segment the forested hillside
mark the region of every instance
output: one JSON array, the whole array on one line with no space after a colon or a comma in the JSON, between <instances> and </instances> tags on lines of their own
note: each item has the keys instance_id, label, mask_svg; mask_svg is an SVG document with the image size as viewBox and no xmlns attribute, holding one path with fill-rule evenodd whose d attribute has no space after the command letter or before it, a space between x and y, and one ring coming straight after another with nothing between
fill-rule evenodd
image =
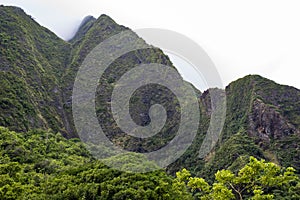
<instances>
[{"instance_id":1,"label":"forested hillside","mask_svg":"<svg viewBox=\"0 0 300 200\"><path fill-rule=\"evenodd\" d=\"M176 173L176 177L172 177L162 170L144 173L133 173L129 170L123 172L109 168L93 158L78 139L66 139L59 134L38 130L21 133L12 132L0 126L0 198L4 200L9 199L98 199L192 199L240 199L244 198L267 199L287 197L287 199L300 199L300 186L299 177L295 175L293 168L281 168L275 164L257 160L251 156L249 163L235 175L229 170L218 171L215 175L215 183L210 185L204 179L197 177L191 177L190 172L184 169ZM138 154L131 153L122 157L121 161L117 158L110 158L112 162L120 162L135 163L136 167L145 168L149 165L155 165Z\"/></svg>"},{"instance_id":2,"label":"forested hillside","mask_svg":"<svg viewBox=\"0 0 300 200\"><path fill-rule=\"evenodd\" d=\"M107 15L102 15L97 19L91 16L85 18L74 37L69 41L64 41L49 30L41 26L20 8L8 6L0 6L0 149L1 153L0 168L0 199L198 199L299 199L300 186L298 176L300 172L300 90L293 87L278 84L258 75L248 75L229 84L224 90L215 88L200 92L195 88L200 107L200 120L197 134L191 145L181 157L165 169L139 174L131 173L129 165L121 172L110 168L94 158L79 139L73 120L72 107L72 92L75 79L79 68L86 57L96 46L105 40L123 31L132 31L128 28L118 24ZM161 104L167 111L167 121L159 134L145 139L137 138L125 134L115 121L110 106L112 93L116 83L127 71L141 64L158 63L175 69L169 58L160 49L146 44L143 38L138 39L149 48L134 51L124 54L112 63L101 78L97 88L95 105L98 119L107 137L116 145L134 153L119 157L108 158L110 163L129 162L142 169L157 166L138 153L151 152L164 146L176 135L180 120L180 104L171 91L164 87L153 85L143 87L136 91L131 99L131 116L138 125L144 126L150 123L149 110L152 105ZM226 117L221 136L212 151L203 158L199 158L199 150L207 133L212 113L212 101L210 93L211 90L226 93Z\"/></svg>"},{"instance_id":3,"label":"forested hillside","mask_svg":"<svg viewBox=\"0 0 300 200\"><path fill-rule=\"evenodd\" d=\"M65 134L63 115L63 103L61 99L61 95L60 78L63 74L68 58L68 52L70 48L70 44L62 40L46 28L42 27L29 16L25 14L22 9L14 7L2 7L0 9L0 28L1 32L0 43L0 49L1 55L0 59L1 67L0 74L1 78L0 107L0 124L15 130L26 131L32 128L50 128L56 131L60 130Z\"/></svg>"}]
</instances>

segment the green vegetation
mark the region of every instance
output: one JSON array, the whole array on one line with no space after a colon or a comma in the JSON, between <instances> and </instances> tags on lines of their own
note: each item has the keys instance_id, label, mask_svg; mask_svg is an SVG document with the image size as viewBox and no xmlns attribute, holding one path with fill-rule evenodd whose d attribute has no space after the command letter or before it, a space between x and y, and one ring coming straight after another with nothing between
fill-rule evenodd
<instances>
[{"instance_id":1,"label":"green vegetation","mask_svg":"<svg viewBox=\"0 0 300 200\"><path fill-rule=\"evenodd\" d=\"M59 133L55 134L39 130L22 133L18 133L10 131L0 126L0 199L86 199L173 199L172 178L162 171L149 172L144 174L126 173L111 169L100 162L92 158L78 139L72 139L68 140L62 137ZM135 156L133 155L128 158L132 162L134 162Z\"/></svg>"},{"instance_id":2,"label":"green vegetation","mask_svg":"<svg viewBox=\"0 0 300 200\"><path fill-rule=\"evenodd\" d=\"M207 91L202 94L200 98L201 112L201 119L198 134L192 145L184 155L169 167L169 172L173 174L183 166L187 169L194 175L205 177L210 183L216 172L221 169L228 168L236 172L239 166L244 165L251 156L271 161L286 167L291 166L295 168L298 175L300 172L300 146L299 128L297 128L299 113L300 91L292 87L280 85L262 77L257 75L249 75L231 83L226 87L227 103L226 118L222 133L222 136L217 145L209 155L203 160L199 159L199 150L209 124L210 95ZM296 114L284 115L288 112Z\"/></svg>"},{"instance_id":3,"label":"green vegetation","mask_svg":"<svg viewBox=\"0 0 300 200\"><path fill-rule=\"evenodd\" d=\"M217 200L244 199L262 200L277 199L300 199L300 186L299 177L294 174L295 170L290 167L284 169L273 163L266 162L263 160L258 160L254 157L250 157L249 163L242 167L236 174L229 170L224 170L218 171L215 175L215 182L211 185L206 182L203 178L191 177L190 172L185 169L176 173L176 177L177 185L185 185L193 194L196 199L207 200L213 199Z\"/></svg>"},{"instance_id":4,"label":"green vegetation","mask_svg":"<svg viewBox=\"0 0 300 200\"><path fill-rule=\"evenodd\" d=\"M195 199L252 199L299 199L299 180L294 174L300 174L300 91L292 87L281 85L257 75L250 75L233 82L226 87L227 103L226 119L221 138L211 153L203 159L199 159L199 150L210 123L211 103L209 91L196 92L199 96L201 114L198 133L189 149L175 162L166 169L167 173L161 170L149 173L135 174L131 172L132 166L145 170L155 165L139 154L133 153L113 156L105 160L110 166L122 164L124 172L113 170L91 156L77 137L72 114L72 88L77 71L86 56L93 48L106 39L129 28L119 25L106 15L102 15L97 19L88 16L71 41L64 41L48 30L37 23L20 8L0 6L0 123L0 130L0 199ZM137 124L144 125L149 123L148 111L151 106L157 103L165 107L168 114L167 122L159 134L154 137L143 139L135 138L123 133L114 120L110 107L111 95L117 80L131 68L143 63L158 63L174 67L169 59L160 49L150 46L149 48L130 52L116 59L109 67L99 81L96 97L96 110L99 122L110 140L121 147L133 152L149 152L160 148L169 142L177 131L180 118L178 100L167 88L151 85L139 88L130 99L130 106L132 117ZM268 163L271 161L279 165ZM188 169L179 172L183 168Z\"/></svg>"},{"instance_id":5,"label":"green vegetation","mask_svg":"<svg viewBox=\"0 0 300 200\"><path fill-rule=\"evenodd\" d=\"M0 199L119 199L223 199L277 199L281 198L292 199L298 199L300 195L299 191L300 184L299 179L294 173L294 168L281 168L277 165L250 157L250 161L235 174L229 170L218 171L215 175L215 183L209 185L203 178L192 177L186 169L176 173L176 178L169 176L162 170L144 173L130 173L130 167L146 167L154 164L143 162L144 158L139 155L131 154L123 156L109 158L109 162L116 164L122 162L136 164L130 166L123 172L109 168L99 161L92 158L81 142L77 139L66 140L59 133L55 134L39 130L22 133L16 133L0 126Z\"/></svg>"},{"instance_id":6,"label":"green vegetation","mask_svg":"<svg viewBox=\"0 0 300 200\"><path fill-rule=\"evenodd\" d=\"M0 85L0 125L5 126L18 131L26 131L32 128L38 128L51 129L65 133L63 125L63 117L62 112L59 108L63 106L61 99L61 90L59 85L59 80L64 70L70 47L70 45L45 28L41 26L37 23L20 8L0 6L0 11L0 58Z\"/></svg>"}]
</instances>

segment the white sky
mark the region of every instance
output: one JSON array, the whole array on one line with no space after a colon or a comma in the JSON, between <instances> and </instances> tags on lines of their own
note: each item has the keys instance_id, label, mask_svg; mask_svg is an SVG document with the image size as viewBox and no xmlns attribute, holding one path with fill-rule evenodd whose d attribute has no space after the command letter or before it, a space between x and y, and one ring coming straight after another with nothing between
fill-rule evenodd
<instances>
[{"instance_id":1,"label":"white sky","mask_svg":"<svg viewBox=\"0 0 300 200\"><path fill-rule=\"evenodd\" d=\"M141 28L163 28L179 32L196 41L208 54L214 62L225 84L249 74L259 74L280 83L294 86L300 88L299 68L300 64L300 1L293 0L197 0L178 1L174 0L103 0L23 0L0 0L0 4L9 5L15 5L21 7L41 24L51 30L64 39L70 38L83 18L87 15L92 15L96 17L103 13L109 15L118 23L134 29Z\"/></svg>"}]
</instances>

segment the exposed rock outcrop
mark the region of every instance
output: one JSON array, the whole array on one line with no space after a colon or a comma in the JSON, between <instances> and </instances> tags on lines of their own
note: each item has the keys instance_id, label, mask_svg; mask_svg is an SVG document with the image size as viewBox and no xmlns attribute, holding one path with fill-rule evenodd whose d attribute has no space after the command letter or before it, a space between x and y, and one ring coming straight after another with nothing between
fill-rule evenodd
<instances>
[{"instance_id":1,"label":"exposed rock outcrop","mask_svg":"<svg viewBox=\"0 0 300 200\"><path fill-rule=\"evenodd\" d=\"M292 134L295 134L297 131L294 125L290 124L287 119L286 119L273 107L264 103L261 99L255 99L252 106L252 111L249 117L249 135L253 137L257 137L257 141L260 145L264 146L270 143L270 140L275 139L281 139Z\"/></svg>"}]
</instances>

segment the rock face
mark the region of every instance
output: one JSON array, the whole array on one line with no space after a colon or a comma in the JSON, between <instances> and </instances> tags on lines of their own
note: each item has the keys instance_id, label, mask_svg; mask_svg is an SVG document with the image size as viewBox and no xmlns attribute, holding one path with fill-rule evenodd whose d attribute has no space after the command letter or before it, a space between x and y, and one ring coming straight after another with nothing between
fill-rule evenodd
<instances>
[{"instance_id":1,"label":"rock face","mask_svg":"<svg viewBox=\"0 0 300 200\"><path fill-rule=\"evenodd\" d=\"M264 103L259 99L255 99L253 103L252 108L252 112L249 116L249 136L258 138L258 143L262 145L266 143L269 144L271 139L274 140L281 139L288 136L292 134L296 134L298 129L293 125L276 110L276 109L269 106Z\"/></svg>"}]
</instances>

